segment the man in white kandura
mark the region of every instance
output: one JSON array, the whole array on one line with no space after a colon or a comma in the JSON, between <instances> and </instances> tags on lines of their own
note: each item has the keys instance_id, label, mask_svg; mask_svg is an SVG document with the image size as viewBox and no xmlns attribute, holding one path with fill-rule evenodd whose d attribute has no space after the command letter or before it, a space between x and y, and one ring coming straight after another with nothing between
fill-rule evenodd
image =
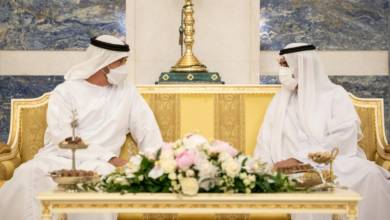
<instances>
[{"instance_id":1,"label":"man in white kandura","mask_svg":"<svg viewBox=\"0 0 390 220\"><path fill-rule=\"evenodd\" d=\"M359 220L380 220L389 219L390 213L390 180L387 179L390 173L373 162L367 160L364 153L357 144L361 134L359 117L353 105L347 92L340 86L333 84L324 72L314 46L300 43L293 43L280 51L280 70L279 77L282 84L281 90L272 100L259 133L257 144L254 156L276 167L295 165L309 162L307 156L308 152L329 151L335 147L339 148L340 152L334 164L334 171L339 183L352 189L361 194L363 198L359 206ZM330 215L293 215L293 219L331 219Z\"/></svg>"},{"instance_id":2,"label":"man in white kandura","mask_svg":"<svg viewBox=\"0 0 390 220\"><path fill-rule=\"evenodd\" d=\"M125 141L126 134L130 132L142 151L151 153L162 145L162 137L154 116L147 104L137 91L135 87L126 81L127 73L126 60L128 56L129 46L117 38L107 35L91 38L91 43L86 52L86 60L70 69L65 76L65 82L56 87L50 96L47 113L47 127L44 140L44 146L33 159L23 164L15 170L13 178L5 183L0 189L0 220L40 220L40 205L36 198L37 193L54 189L56 185L47 174L51 171L61 169L69 169L71 165L71 150L60 149L57 144L73 134L70 124L72 117L72 111L76 111L79 124L76 133L88 144L88 148L76 152L76 164L78 169L87 170L93 170L102 175L108 174L119 166L123 166L126 162L118 157L122 145ZM68 219L116 219L116 215L112 214L100 215L75 214L68 215Z\"/></svg>"}]
</instances>

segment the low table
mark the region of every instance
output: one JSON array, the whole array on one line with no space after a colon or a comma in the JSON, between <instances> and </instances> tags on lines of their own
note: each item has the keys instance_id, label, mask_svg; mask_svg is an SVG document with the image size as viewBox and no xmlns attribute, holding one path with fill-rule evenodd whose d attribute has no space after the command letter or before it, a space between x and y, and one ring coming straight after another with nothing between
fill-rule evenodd
<instances>
[{"instance_id":1,"label":"low table","mask_svg":"<svg viewBox=\"0 0 390 220\"><path fill-rule=\"evenodd\" d=\"M158 193L148 193L126 194L122 195L118 193L77 193L55 192L44 192L38 194L37 199L41 201L42 205L42 220L51 220L53 213L179 213L194 214L198 213L207 214L233 213L240 214L251 214L272 213L276 214L297 213L319 213L346 214L349 220L353 220L357 219L358 207L358 203L361 197L358 193L351 191L338 189L332 192L292 193L274 193L252 194L201 194L191 197L174 194Z\"/></svg>"}]
</instances>

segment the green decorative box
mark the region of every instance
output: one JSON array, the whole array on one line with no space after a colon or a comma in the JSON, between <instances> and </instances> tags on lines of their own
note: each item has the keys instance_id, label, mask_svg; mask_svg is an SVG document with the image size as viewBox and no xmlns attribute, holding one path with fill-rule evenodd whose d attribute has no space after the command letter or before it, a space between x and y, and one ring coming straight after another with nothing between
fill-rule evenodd
<instances>
[{"instance_id":1,"label":"green decorative box","mask_svg":"<svg viewBox=\"0 0 390 220\"><path fill-rule=\"evenodd\" d=\"M162 72L160 76L158 82L157 80L156 84L172 84L189 83L196 84L200 83L215 84L224 84L224 83L221 79L220 75L216 72Z\"/></svg>"}]
</instances>

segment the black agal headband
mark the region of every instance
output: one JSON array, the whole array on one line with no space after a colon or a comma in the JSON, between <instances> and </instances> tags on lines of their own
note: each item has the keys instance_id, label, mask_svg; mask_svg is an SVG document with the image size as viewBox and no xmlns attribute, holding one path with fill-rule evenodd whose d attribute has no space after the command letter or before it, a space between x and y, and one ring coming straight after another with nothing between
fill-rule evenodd
<instances>
[{"instance_id":1,"label":"black agal headband","mask_svg":"<svg viewBox=\"0 0 390 220\"><path fill-rule=\"evenodd\" d=\"M90 39L90 44L95 46L101 48L109 50L116 51L126 52L130 51L129 45L125 44L123 45L113 44L97 40L97 37L94 37Z\"/></svg>"},{"instance_id":2,"label":"black agal headband","mask_svg":"<svg viewBox=\"0 0 390 220\"><path fill-rule=\"evenodd\" d=\"M279 55L287 54L292 53L303 51L310 50L314 50L317 48L313 45L305 45L303 46L302 46L291 48L284 49L280 50Z\"/></svg>"}]
</instances>

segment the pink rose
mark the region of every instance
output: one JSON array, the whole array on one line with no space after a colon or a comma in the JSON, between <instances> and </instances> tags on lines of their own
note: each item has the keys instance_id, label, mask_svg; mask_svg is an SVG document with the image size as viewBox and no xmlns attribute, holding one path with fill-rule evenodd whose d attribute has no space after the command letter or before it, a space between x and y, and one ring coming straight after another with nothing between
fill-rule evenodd
<instances>
[{"instance_id":1,"label":"pink rose","mask_svg":"<svg viewBox=\"0 0 390 220\"><path fill-rule=\"evenodd\" d=\"M234 147L227 143L219 140L216 140L211 143L211 147L209 149L209 153L220 153L225 152L234 157L238 154L238 150L234 148Z\"/></svg>"},{"instance_id":2,"label":"pink rose","mask_svg":"<svg viewBox=\"0 0 390 220\"><path fill-rule=\"evenodd\" d=\"M187 169L194 164L196 157L195 159L195 154L187 150L183 151L183 152L176 156L176 163L179 168L183 170Z\"/></svg>"}]
</instances>

